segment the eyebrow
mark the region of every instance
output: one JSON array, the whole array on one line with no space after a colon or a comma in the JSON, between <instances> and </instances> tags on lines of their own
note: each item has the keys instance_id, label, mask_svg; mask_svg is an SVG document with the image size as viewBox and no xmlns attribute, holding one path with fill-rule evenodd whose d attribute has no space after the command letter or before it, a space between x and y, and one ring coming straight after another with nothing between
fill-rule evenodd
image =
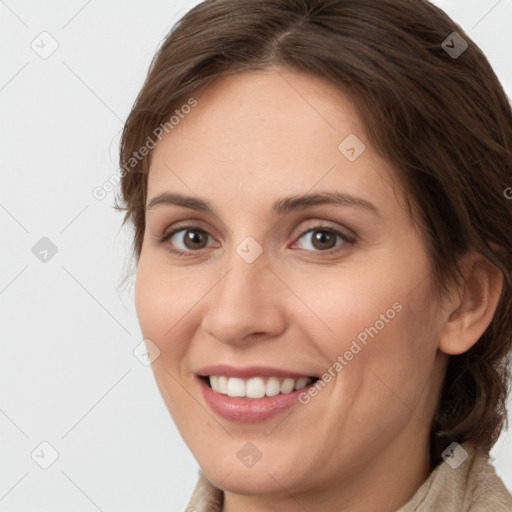
<instances>
[{"instance_id":1,"label":"eyebrow","mask_svg":"<svg viewBox=\"0 0 512 512\"><path fill-rule=\"evenodd\" d=\"M319 193L298 195L282 198L275 202L272 206L272 213L277 216L282 216L290 212L303 210L314 206L328 204L361 208L367 210L380 218L380 211L374 204L365 199L347 193L335 192L321 192ZM174 205L214 215L216 214L210 203L196 197L182 195L175 193L166 192L153 197L145 209L150 210L159 205Z\"/></svg>"}]
</instances>

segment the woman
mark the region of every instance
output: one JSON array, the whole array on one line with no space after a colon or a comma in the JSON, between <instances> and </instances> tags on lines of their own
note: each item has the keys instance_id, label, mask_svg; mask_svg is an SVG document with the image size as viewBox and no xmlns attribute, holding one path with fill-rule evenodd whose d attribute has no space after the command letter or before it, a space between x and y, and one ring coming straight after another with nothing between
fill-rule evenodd
<instances>
[{"instance_id":1,"label":"woman","mask_svg":"<svg viewBox=\"0 0 512 512\"><path fill-rule=\"evenodd\" d=\"M150 353L160 354L152 361L156 381L176 425L202 469L188 510L196 511L466 511L512 510L512 498L487 458L506 422L505 405L511 347L512 204L504 191L512 185L512 113L508 99L484 55L461 28L435 6L423 0L211 0L194 7L173 29L159 50L125 126L121 142L122 206L134 228L134 251L138 264L135 295L138 318Z\"/></svg>"}]
</instances>

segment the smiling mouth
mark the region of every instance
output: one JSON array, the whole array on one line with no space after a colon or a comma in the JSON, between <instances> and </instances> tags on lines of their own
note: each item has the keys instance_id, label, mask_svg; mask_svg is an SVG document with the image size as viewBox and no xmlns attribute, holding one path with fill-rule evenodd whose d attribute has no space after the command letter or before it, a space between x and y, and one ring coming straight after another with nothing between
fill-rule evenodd
<instances>
[{"instance_id":1,"label":"smiling mouth","mask_svg":"<svg viewBox=\"0 0 512 512\"><path fill-rule=\"evenodd\" d=\"M236 377L228 377L220 375L200 376L200 378L216 393L233 398L260 399L263 398L289 394L307 387L319 380L319 377L301 377L296 379L292 378L272 377L253 377L245 379Z\"/></svg>"}]
</instances>

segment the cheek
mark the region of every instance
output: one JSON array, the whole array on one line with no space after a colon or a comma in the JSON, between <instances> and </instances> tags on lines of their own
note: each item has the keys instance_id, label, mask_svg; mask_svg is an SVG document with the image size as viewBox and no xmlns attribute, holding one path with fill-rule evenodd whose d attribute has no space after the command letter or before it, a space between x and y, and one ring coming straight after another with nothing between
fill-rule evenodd
<instances>
[{"instance_id":1,"label":"cheek","mask_svg":"<svg viewBox=\"0 0 512 512\"><path fill-rule=\"evenodd\" d=\"M373 276L368 268L364 273L351 268L337 269L333 267L328 272L324 270L311 275L287 276L287 280L301 302L295 305L301 309L301 314L294 313L290 307L287 312L294 315L293 322L301 322L302 329L306 332L314 330L314 339L329 353L329 346L336 350L350 347L351 340L358 338L362 343L371 337L371 333L376 334L388 330L390 325L400 316L402 305L400 301L402 294L400 288L391 286L392 277L385 280L381 276ZM295 303L295 298L289 298ZM375 279L380 277L380 282Z\"/></svg>"},{"instance_id":2,"label":"cheek","mask_svg":"<svg viewBox=\"0 0 512 512\"><path fill-rule=\"evenodd\" d=\"M154 342L161 338L157 334L163 330L165 306L161 299L161 294L159 282L156 278L157 272L151 272L147 259L142 254L138 266L135 284L135 305L138 319L143 336L150 339Z\"/></svg>"},{"instance_id":3,"label":"cheek","mask_svg":"<svg viewBox=\"0 0 512 512\"><path fill-rule=\"evenodd\" d=\"M438 332L429 280L423 280L426 272L419 257L408 261L377 265L362 272L353 271L349 268L307 276L302 275L299 279L288 276L293 288L307 308L301 305L300 314L294 313L293 322L300 322L300 328L323 355L328 368L342 357L342 367L357 367L356 375L350 378L360 380L367 373L359 371L379 368L395 387L408 380L415 374L420 375L432 369L428 365L434 361Z\"/></svg>"},{"instance_id":4,"label":"cheek","mask_svg":"<svg viewBox=\"0 0 512 512\"><path fill-rule=\"evenodd\" d=\"M172 351L174 353L184 349L180 346L180 341L188 338L182 335L184 331L190 323L190 319L194 312L194 307L204 293L196 283L191 286L174 270L158 263L154 258L146 257L142 254L138 266L135 287L135 303L138 319L143 336L149 339L158 346L162 354ZM179 330L180 336L176 336Z\"/></svg>"},{"instance_id":5,"label":"cheek","mask_svg":"<svg viewBox=\"0 0 512 512\"><path fill-rule=\"evenodd\" d=\"M389 278L380 282L385 286L374 287L369 280L346 279L341 286L326 286L321 298L315 299L313 295L308 295L309 305L334 332L326 336L326 329L320 327L313 332L311 316L304 320L302 326L326 361L323 380L327 383L327 392L319 391L340 411L350 411L351 421L347 425L330 412L326 415L335 423L340 435L352 436L357 431L361 436L371 438L377 424L384 439L390 439L407 424L413 411L420 429L429 423L430 408L435 386L432 379L435 374L437 325L430 309L426 309L432 297L426 282L411 292L410 283ZM322 326L316 319L314 324ZM302 288L304 294L308 288Z\"/></svg>"},{"instance_id":6,"label":"cheek","mask_svg":"<svg viewBox=\"0 0 512 512\"><path fill-rule=\"evenodd\" d=\"M189 408L188 395L184 394L182 386L178 382L182 380L180 368L185 357L188 347L188 342L192 337L192 333L187 331L194 313L194 305L203 294L196 287L184 288L184 284L176 277L177 273L158 263L154 258L141 254L137 271L134 296L138 320L143 337L148 339L158 347L160 354L153 362L151 367L154 374L156 383L171 415L178 425L191 424L191 418L187 419Z\"/></svg>"}]
</instances>

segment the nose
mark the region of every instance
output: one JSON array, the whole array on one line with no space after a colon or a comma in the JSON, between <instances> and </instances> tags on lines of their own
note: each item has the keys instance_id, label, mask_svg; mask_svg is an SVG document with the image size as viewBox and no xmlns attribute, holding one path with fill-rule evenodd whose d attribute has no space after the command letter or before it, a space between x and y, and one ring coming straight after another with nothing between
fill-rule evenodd
<instances>
[{"instance_id":1,"label":"nose","mask_svg":"<svg viewBox=\"0 0 512 512\"><path fill-rule=\"evenodd\" d=\"M219 282L208 295L210 299L209 306L206 310L202 322L202 326L205 331L222 343L236 345L245 344L251 339L266 339L278 336L284 331L286 322L285 311L286 289L273 271L268 268L269 261L264 251L253 263L247 263L234 249L229 256Z\"/></svg>"}]
</instances>

